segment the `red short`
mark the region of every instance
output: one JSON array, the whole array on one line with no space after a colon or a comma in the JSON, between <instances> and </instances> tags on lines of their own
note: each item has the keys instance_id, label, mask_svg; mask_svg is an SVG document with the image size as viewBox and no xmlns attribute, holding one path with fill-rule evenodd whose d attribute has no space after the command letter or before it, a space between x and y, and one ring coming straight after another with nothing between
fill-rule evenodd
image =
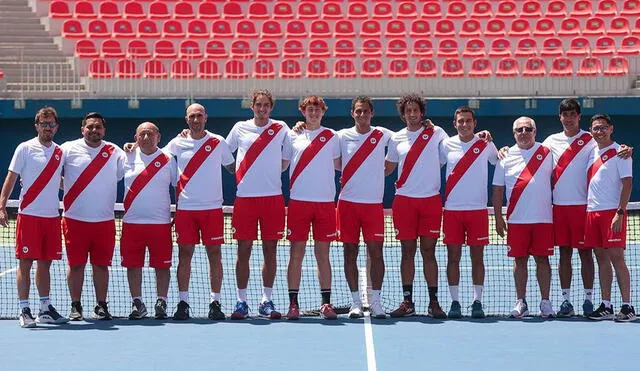
<instances>
[{"instance_id":1,"label":"red short","mask_svg":"<svg viewBox=\"0 0 640 371\"><path fill-rule=\"evenodd\" d=\"M223 234L224 223L222 209L212 209L208 210L177 210L174 219L176 235L178 244L187 245L195 245L201 242L206 246L215 245L221 245L224 241L224 232Z\"/></svg>"},{"instance_id":2,"label":"red short","mask_svg":"<svg viewBox=\"0 0 640 371\"><path fill-rule=\"evenodd\" d=\"M278 240L282 238L284 234L285 222L285 209L283 195L275 195L277 196L253 197L236 197L234 207L232 218L232 223L233 237L238 240L256 240L258 237L258 223L262 240Z\"/></svg>"},{"instance_id":3,"label":"red short","mask_svg":"<svg viewBox=\"0 0 640 371\"><path fill-rule=\"evenodd\" d=\"M617 210L613 209L614 210L606 210L587 212L586 214L585 231L585 246L591 248L599 247L606 248L626 248L627 213L623 214L622 227L621 232L614 234L611 229L611 223L613 218L616 214Z\"/></svg>"},{"instance_id":4,"label":"red short","mask_svg":"<svg viewBox=\"0 0 640 371\"><path fill-rule=\"evenodd\" d=\"M553 227L551 223L519 224L509 223L507 235L508 257L524 257L529 255L538 256L550 256L554 254Z\"/></svg>"},{"instance_id":5,"label":"red short","mask_svg":"<svg viewBox=\"0 0 640 371\"><path fill-rule=\"evenodd\" d=\"M295 200L291 199L289 202L287 220L287 238L291 241L308 241L310 228L313 225L313 239L316 241L332 241L336 239L336 214L334 202L312 202Z\"/></svg>"},{"instance_id":6,"label":"red short","mask_svg":"<svg viewBox=\"0 0 640 371\"><path fill-rule=\"evenodd\" d=\"M489 244L489 222L487 209L481 209L479 210L466 210L462 211L456 210L444 210L443 223L444 243L451 245L461 245L466 244L470 246L484 246Z\"/></svg>"},{"instance_id":7,"label":"red short","mask_svg":"<svg viewBox=\"0 0 640 371\"><path fill-rule=\"evenodd\" d=\"M553 221L555 245L558 246L580 248L584 248L584 238L586 211L586 205L553 205Z\"/></svg>"},{"instance_id":8,"label":"red short","mask_svg":"<svg viewBox=\"0 0 640 371\"><path fill-rule=\"evenodd\" d=\"M382 204L372 204L358 203L341 200L337 202L337 217L336 217L339 240L345 243L359 243L361 228L364 241L384 241L384 216Z\"/></svg>"},{"instance_id":9,"label":"red short","mask_svg":"<svg viewBox=\"0 0 640 371\"><path fill-rule=\"evenodd\" d=\"M171 266L172 252L172 237L171 224L141 224L123 223L120 244L120 251L122 259L122 266L129 268L140 268L144 266L145 254L146 246L149 250L149 266L155 268L168 268Z\"/></svg>"},{"instance_id":10,"label":"red short","mask_svg":"<svg viewBox=\"0 0 640 371\"><path fill-rule=\"evenodd\" d=\"M85 265L90 254L91 265L107 266L111 266L115 245L115 237L116 229L114 220L98 222L86 222L64 217L62 223L69 266L74 266Z\"/></svg>"},{"instance_id":11,"label":"red short","mask_svg":"<svg viewBox=\"0 0 640 371\"><path fill-rule=\"evenodd\" d=\"M48 260L60 260L62 256L61 230L60 217L41 217L22 214L18 214L16 230L16 238L15 255L17 259Z\"/></svg>"},{"instance_id":12,"label":"red short","mask_svg":"<svg viewBox=\"0 0 640 371\"><path fill-rule=\"evenodd\" d=\"M396 195L392 204L393 221L397 240L414 240L419 236L423 236L436 239L439 237L442 217L442 205L441 196L437 195L425 198L416 198L399 195Z\"/></svg>"}]
</instances>

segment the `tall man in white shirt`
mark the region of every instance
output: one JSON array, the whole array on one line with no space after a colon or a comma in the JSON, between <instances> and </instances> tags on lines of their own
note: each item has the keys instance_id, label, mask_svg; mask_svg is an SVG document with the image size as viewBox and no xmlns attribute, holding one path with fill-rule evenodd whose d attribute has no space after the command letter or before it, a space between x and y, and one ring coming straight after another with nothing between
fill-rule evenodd
<instances>
[{"instance_id":1,"label":"tall man in white shirt","mask_svg":"<svg viewBox=\"0 0 640 371\"><path fill-rule=\"evenodd\" d=\"M18 318L21 327L35 327L37 323L66 323L68 320L59 314L50 301L50 267L53 260L60 260L62 256L60 218L58 208L59 203L58 194L61 176L63 153L61 149L53 140L59 126L56 110L50 107L44 107L36 113L34 127L37 133L37 137L18 145L12 158L7 175L0 193L0 226L9 227L6 205L19 176L21 180L20 202L17 219L15 255L19 262L16 274L20 312ZM40 298L40 307L38 317L34 319L29 306L29 298L31 270L34 261L37 261L36 276L36 284Z\"/></svg>"},{"instance_id":2,"label":"tall man in white shirt","mask_svg":"<svg viewBox=\"0 0 640 371\"><path fill-rule=\"evenodd\" d=\"M629 271L624 258L624 251L626 247L626 224L627 214L626 209L632 189L632 160L619 158L616 154L621 146L610 138L614 128L610 117L605 114L595 114L590 121L590 129L597 146L591 151L587 173L588 190L587 195L587 215L585 225L585 245L594 249L598 264L602 303L588 318L596 320L613 319L623 322L634 321L636 317L634 307L630 305L631 295L631 285ZM620 311L615 317L611 303L611 289L613 277L612 265L615 272L622 298L622 305Z\"/></svg>"},{"instance_id":3,"label":"tall man in white shirt","mask_svg":"<svg viewBox=\"0 0 640 371\"><path fill-rule=\"evenodd\" d=\"M507 229L508 256L515 258L514 275L517 301L510 315L515 318L521 318L530 314L525 297L528 271L527 264L530 255L533 255L537 266L537 278L541 293L540 313L543 318L555 316L550 299L551 270L548 257L554 254L551 197L551 185L552 161L550 150L535 141L536 129L535 121L528 117L520 117L513 122L513 129L516 145L509 148L507 156L496 165L493 181L493 191L492 200L495 216L497 234L503 236ZM505 223L502 213L502 203L506 187L508 225Z\"/></svg>"},{"instance_id":4,"label":"tall man in white shirt","mask_svg":"<svg viewBox=\"0 0 640 371\"><path fill-rule=\"evenodd\" d=\"M70 320L82 320L84 316L81 300L85 266L89 257L92 265L93 279L97 304L94 309L93 317L100 320L110 320L112 317L108 310L107 297L109 274L108 268L111 264L115 245L115 233L114 206L116 199L117 183L124 175L125 153L114 144L103 140L106 131L105 127L106 121L100 113L92 112L84 116L81 128L82 138L66 142L61 146L65 155L64 166L64 217L62 222L69 267L67 278L72 302Z\"/></svg>"},{"instance_id":5,"label":"tall man in white shirt","mask_svg":"<svg viewBox=\"0 0 640 371\"><path fill-rule=\"evenodd\" d=\"M144 122L137 127L135 135L136 149L126 154L124 182L125 187L124 204L125 213L123 218L120 248L122 259L122 266L126 267L132 302L132 310L128 318L134 320L145 318L147 310L142 300L142 268L144 264L146 247L149 252L149 265L155 270L157 299L154 307L156 319L167 319L167 299L173 243L172 239L170 207L170 185L176 186L177 174L176 160L161 151L157 146L161 137L158 127L150 122Z\"/></svg>"},{"instance_id":6,"label":"tall man in white shirt","mask_svg":"<svg viewBox=\"0 0 640 371\"><path fill-rule=\"evenodd\" d=\"M330 242L337 238L335 204L335 169L340 167L340 142L334 131L321 126L322 118L328 107L322 98L315 96L308 96L300 103L299 108L305 118L304 129L291 133L292 147L290 177L290 198L287 219L287 237L291 243L290 258L288 268L288 281L290 302L287 318L290 320L299 318L299 305L297 299L301 277L301 270L311 225L313 230L314 249L317 263L322 302L320 309L321 318L334 319L338 316L330 303L331 289L331 267L329 257Z\"/></svg>"},{"instance_id":7,"label":"tall man in white shirt","mask_svg":"<svg viewBox=\"0 0 640 371\"><path fill-rule=\"evenodd\" d=\"M257 230L260 226L264 263L262 268L263 294L258 310L260 316L272 319L280 319L281 315L275 308L272 298L273 284L275 280L277 265L276 255L277 241L283 237L285 222L285 209L281 186L281 173L288 167L291 150L291 141L288 126L282 121L274 120L269 117L275 103L272 94L267 90L257 90L252 93L251 106L254 115L252 119L236 123L227 137L227 142L232 152L237 151L236 174L237 190L232 221L233 235L238 241L238 253L236 265L237 293L237 302L231 319L246 319L249 311L247 303L247 288L250 272L249 261L254 240L258 237Z\"/></svg>"},{"instance_id":8,"label":"tall man in white shirt","mask_svg":"<svg viewBox=\"0 0 640 371\"><path fill-rule=\"evenodd\" d=\"M477 120L473 111L468 107L460 107L455 111L453 124L459 135L443 140L440 147L441 161L446 163L446 173L445 202L443 221L444 242L447 246L448 254L447 275L452 301L451 308L448 314L448 318L460 318L462 314L459 299L460 261L462 253L462 245L466 243L469 247L472 267L473 297L471 317L482 319L485 315L481 304L485 272L483 257L484 246L489 244L489 226L487 206L487 195L488 163L495 165L498 160L496 147L492 142L488 142L474 135L477 124Z\"/></svg>"}]
</instances>

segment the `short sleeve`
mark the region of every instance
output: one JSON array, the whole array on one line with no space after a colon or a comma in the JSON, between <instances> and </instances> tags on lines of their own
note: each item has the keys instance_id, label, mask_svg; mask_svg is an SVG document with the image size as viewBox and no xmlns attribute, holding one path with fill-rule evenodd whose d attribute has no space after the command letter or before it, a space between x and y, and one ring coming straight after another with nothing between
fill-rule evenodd
<instances>
[{"instance_id":1,"label":"short sleeve","mask_svg":"<svg viewBox=\"0 0 640 371\"><path fill-rule=\"evenodd\" d=\"M24 168L25 164L25 150L26 148L24 144L20 144L16 149L10 163L8 170L19 175L21 174Z\"/></svg>"},{"instance_id":2,"label":"short sleeve","mask_svg":"<svg viewBox=\"0 0 640 371\"><path fill-rule=\"evenodd\" d=\"M619 158L617 162L618 174L619 172L620 179L631 177L632 177L632 158L622 159Z\"/></svg>"},{"instance_id":3,"label":"short sleeve","mask_svg":"<svg viewBox=\"0 0 640 371\"><path fill-rule=\"evenodd\" d=\"M439 156L440 164L443 165L447 163L448 149L447 144L449 139L445 139L439 143Z\"/></svg>"},{"instance_id":4,"label":"short sleeve","mask_svg":"<svg viewBox=\"0 0 640 371\"><path fill-rule=\"evenodd\" d=\"M166 146L162 148L162 151L172 157L177 155L177 141L180 139L177 137L171 140Z\"/></svg>"},{"instance_id":5,"label":"short sleeve","mask_svg":"<svg viewBox=\"0 0 640 371\"><path fill-rule=\"evenodd\" d=\"M284 126L285 133L283 142L282 151L282 159L286 160L290 160L292 156L293 152L292 140L291 131L288 127Z\"/></svg>"},{"instance_id":6,"label":"short sleeve","mask_svg":"<svg viewBox=\"0 0 640 371\"><path fill-rule=\"evenodd\" d=\"M177 162L175 158L173 157L171 157L169 162L171 178L171 185L175 187L177 184Z\"/></svg>"},{"instance_id":7,"label":"short sleeve","mask_svg":"<svg viewBox=\"0 0 640 371\"><path fill-rule=\"evenodd\" d=\"M505 175L504 164L504 160L497 162L495 169L492 184L495 186L505 186Z\"/></svg>"},{"instance_id":8,"label":"short sleeve","mask_svg":"<svg viewBox=\"0 0 640 371\"><path fill-rule=\"evenodd\" d=\"M333 159L337 159L341 157L341 154L340 141L338 136L337 133L333 133L335 134L333 138L332 138L330 142L332 153Z\"/></svg>"},{"instance_id":9,"label":"short sleeve","mask_svg":"<svg viewBox=\"0 0 640 371\"><path fill-rule=\"evenodd\" d=\"M393 136L389 141L388 145L388 149L386 157L386 161L396 163L400 162L399 161L399 156L397 148L398 144L397 140Z\"/></svg>"},{"instance_id":10,"label":"short sleeve","mask_svg":"<svg viewBox=\"0 0 640 371\"><path fill-rule=\"evenodd\" d=\"M497 149L494 143L493 142L489 142L485 151L488 151L488 155L487 159L490 164L495 165L499 162L498 158L497 153L498 155Z\"/></svg>"},{"instance_id":11,"label":"short sleeve","mask_svg":"<svg viewBox=\"0 0 640 371\"><path fill-rule=\"evenodd\" d=\"M220 144L221 154L222 164L225 166L232 164L235 160L229 147L226 141L222 140Z\"/></svg>"},{"instance_id":12,"label":"short sleeve","mask_svg":"<svg viewBox=\"0 0 640 371\"><path fill-rule=\"evenodd\" d=\"M229 149L232 153L235 152L238 148L238 140L237 127L240 123L236 123L231 130L226 138L226 142L229 148Z\"/></svg>"},{"instance_id":13,"label":"short sleeve","mask_svg":"<svg viewBox=\"0 0 640 371\"><path fill-rule=\"evenodd\" d=\"M118 181L122 180L124 176L125 170L126 154L123 150L118 147L114 145L116 149L117 161L117 177Z\"/></svg>"}]
</instances>

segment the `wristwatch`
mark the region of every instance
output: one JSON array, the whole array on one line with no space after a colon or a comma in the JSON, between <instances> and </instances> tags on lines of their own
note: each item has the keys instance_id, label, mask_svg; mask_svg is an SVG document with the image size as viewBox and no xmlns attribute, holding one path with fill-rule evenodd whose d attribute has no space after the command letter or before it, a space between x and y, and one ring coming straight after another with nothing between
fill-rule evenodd
<instances>
[{"instance_id":1,"label":"wristwatch","mask_svg":"<svg viewBox=\"0 0 640 371\"><path fill-rule=\"evenodd\" d=\"M624 209L620 208L618 210L617 208L616 214L619 215L624 215L625 211Z\"/></svg>"}]
</instances>

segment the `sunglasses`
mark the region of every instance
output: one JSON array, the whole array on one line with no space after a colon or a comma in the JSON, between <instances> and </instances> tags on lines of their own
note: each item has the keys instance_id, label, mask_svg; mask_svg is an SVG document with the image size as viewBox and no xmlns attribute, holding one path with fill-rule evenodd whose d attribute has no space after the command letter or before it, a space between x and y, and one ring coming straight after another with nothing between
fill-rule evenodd
<instances>
[{"instance_id":1,"label":"sunglasses","mask_svg":"<svg viewBox=\"0 0 640 371\"><path fill-rule=\"evenodd\" d=\"M38 122L38 125L42 128L47 128L45 127L54 128L58 125L57 124L56 122Z\"/></svg>"},{"instance_id":2,"label":"sunglasses","mask_svg":"<svg viewBox=\"0 0 640 371\"><path fill-rule=\"evenodd\" d=\"M607 125L599 125L591 128L592 131L596 132L603 131L607 131L609 128L609 126Z\"/></svg>"},{"instance_id":3,"label":"sunglasses","mask_svg":"<svg viewBox=\"0 0 640 371\"><path fill-rule=\"evenodd\" d=\"M513 129L518 133L522 133L526 131L528 133L530 133L534 131L533 127L520 127Z\"/></svg>"}]
</instances>

